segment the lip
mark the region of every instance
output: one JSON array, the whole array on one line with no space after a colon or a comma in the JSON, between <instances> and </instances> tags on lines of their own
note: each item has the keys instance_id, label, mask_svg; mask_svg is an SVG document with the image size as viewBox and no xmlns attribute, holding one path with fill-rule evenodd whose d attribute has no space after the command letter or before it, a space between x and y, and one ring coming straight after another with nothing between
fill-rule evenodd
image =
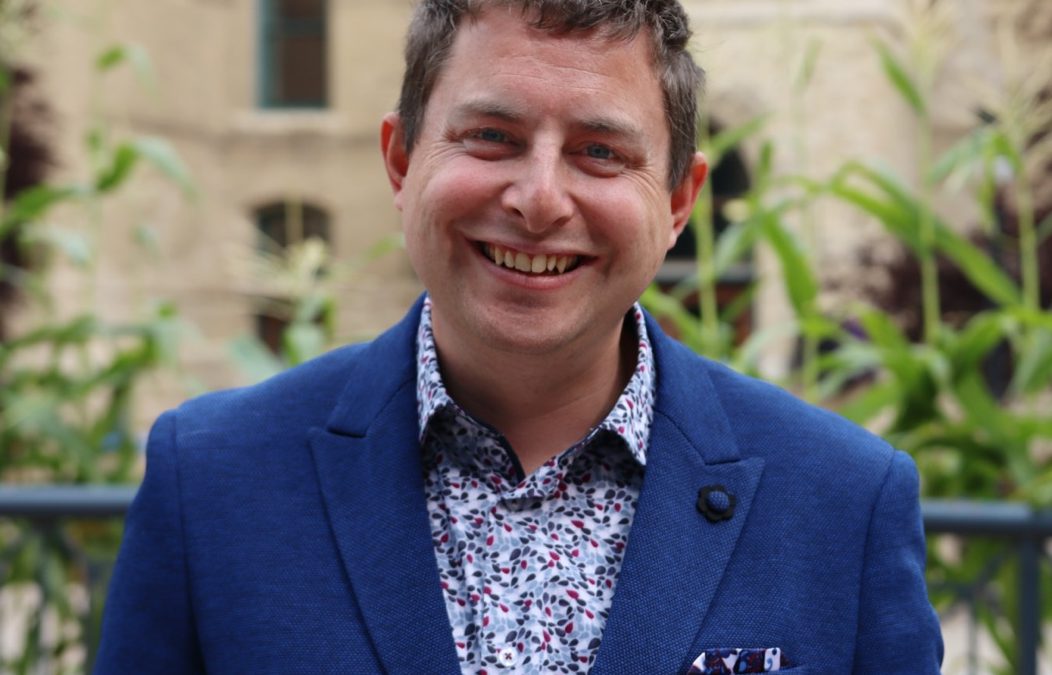
<instances>
[{"instance_id":1,"label":"lip","mask_svg":"<svg viewBox=\"0 0 1052 675\"><path fill-rule=\"evenodd\" d=\"M595 261L594 257L570 253L554 253L536 248L507 245L498 242L466 239L466 242L486 269L504 282L525 289L540 291L551 291L560 289L573 283ZM571 270L556 275L537 275L529 274L495 264L483 251L483 244L489 244L517 250L532 256L541 254L550 255L578 255L579 259L578 264Z\"/></svg>"}]
</instances>

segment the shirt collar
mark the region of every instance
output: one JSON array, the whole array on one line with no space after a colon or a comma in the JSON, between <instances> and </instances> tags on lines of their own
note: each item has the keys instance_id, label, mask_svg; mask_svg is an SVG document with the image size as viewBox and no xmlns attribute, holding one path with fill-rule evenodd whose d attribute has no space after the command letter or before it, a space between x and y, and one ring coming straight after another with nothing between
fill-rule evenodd
<instances>
[{"instance_id":1,"label":"shirt collar","mask_svg":"<svg viewBox=\"0 0 1052 675\"><path fill-rule=\"evenodd\" d=\"M638 338L636 367L628 383L608 414L586 437L591 438L600 430L607 430L621 437L634 458L643 466L646 462L646 454L653 417L655 382L654 358L641 307L636 302L630 311ZM435 415L448 408L479 425L484 426L465 412L449 395L442 380L432 327L431 300L427 296L422 309L417 336L417 404L419 439L423 441L428 427Z\"/></svg>"}]
</instances>

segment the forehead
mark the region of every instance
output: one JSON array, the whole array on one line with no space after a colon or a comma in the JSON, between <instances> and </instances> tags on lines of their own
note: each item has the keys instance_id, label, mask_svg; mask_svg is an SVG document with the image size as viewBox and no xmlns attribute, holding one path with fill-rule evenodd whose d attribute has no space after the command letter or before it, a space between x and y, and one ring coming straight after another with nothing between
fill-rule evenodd
<instances>
[{"instance_id":1,"label":"forehead","mask_svg":"<svg viewBox=\"0 0 1052 675\"><path fill-rule=\"evenodd\" d=\"M585 31L553 32L532 27L517 8L489 7L476 16L463 18L450 52L428 104L429 109L483 96L499 98L506 106L528 105L534 115L604 110L606 117L631 119L635 125L665 129L663 93L654 63L652 39L646 30L630 38L611 37L600 28Z\"/></svg>"}]
</instances>

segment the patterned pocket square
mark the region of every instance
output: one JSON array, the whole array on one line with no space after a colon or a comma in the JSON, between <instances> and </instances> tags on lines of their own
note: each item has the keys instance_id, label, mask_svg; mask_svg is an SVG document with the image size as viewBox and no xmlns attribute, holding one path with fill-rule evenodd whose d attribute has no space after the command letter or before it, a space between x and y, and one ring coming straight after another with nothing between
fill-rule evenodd
<instances>
[{"instance_id":1,"label":"patterned pocket square","mask_svg":"<svg viewBox=\"0 0 1052 675\"><path fill-rule=\"evenodd\" d=\"M790 667L790 663L779 648L741 648L737 649L713 649L703 652L693 663L687 675L732 675L740 673L760 673L777 671Z\"/></svg>"}]
</instances>

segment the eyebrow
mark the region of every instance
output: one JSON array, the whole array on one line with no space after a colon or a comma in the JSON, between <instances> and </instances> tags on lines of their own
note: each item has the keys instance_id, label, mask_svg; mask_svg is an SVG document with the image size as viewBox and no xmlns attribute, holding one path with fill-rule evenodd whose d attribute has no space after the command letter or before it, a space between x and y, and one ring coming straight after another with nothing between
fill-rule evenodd
<instances>
[{"instance_id":1,"label":"eyebrow","mask_svg":"<svg viewBox=\"0 0 1052 675\"><path fill-rule=\"evenodd\" d=\"M500 102L488 99L467 100L455 108L455 117L485 117L497 119L510 123L521 123L526 116L515 108ZM572 120L571 125L576 128L587 131L604 135L628 138L642 138L643 130L635 123L614 117L604 116L590 118Z\"/></svg>"}]
</instances>

